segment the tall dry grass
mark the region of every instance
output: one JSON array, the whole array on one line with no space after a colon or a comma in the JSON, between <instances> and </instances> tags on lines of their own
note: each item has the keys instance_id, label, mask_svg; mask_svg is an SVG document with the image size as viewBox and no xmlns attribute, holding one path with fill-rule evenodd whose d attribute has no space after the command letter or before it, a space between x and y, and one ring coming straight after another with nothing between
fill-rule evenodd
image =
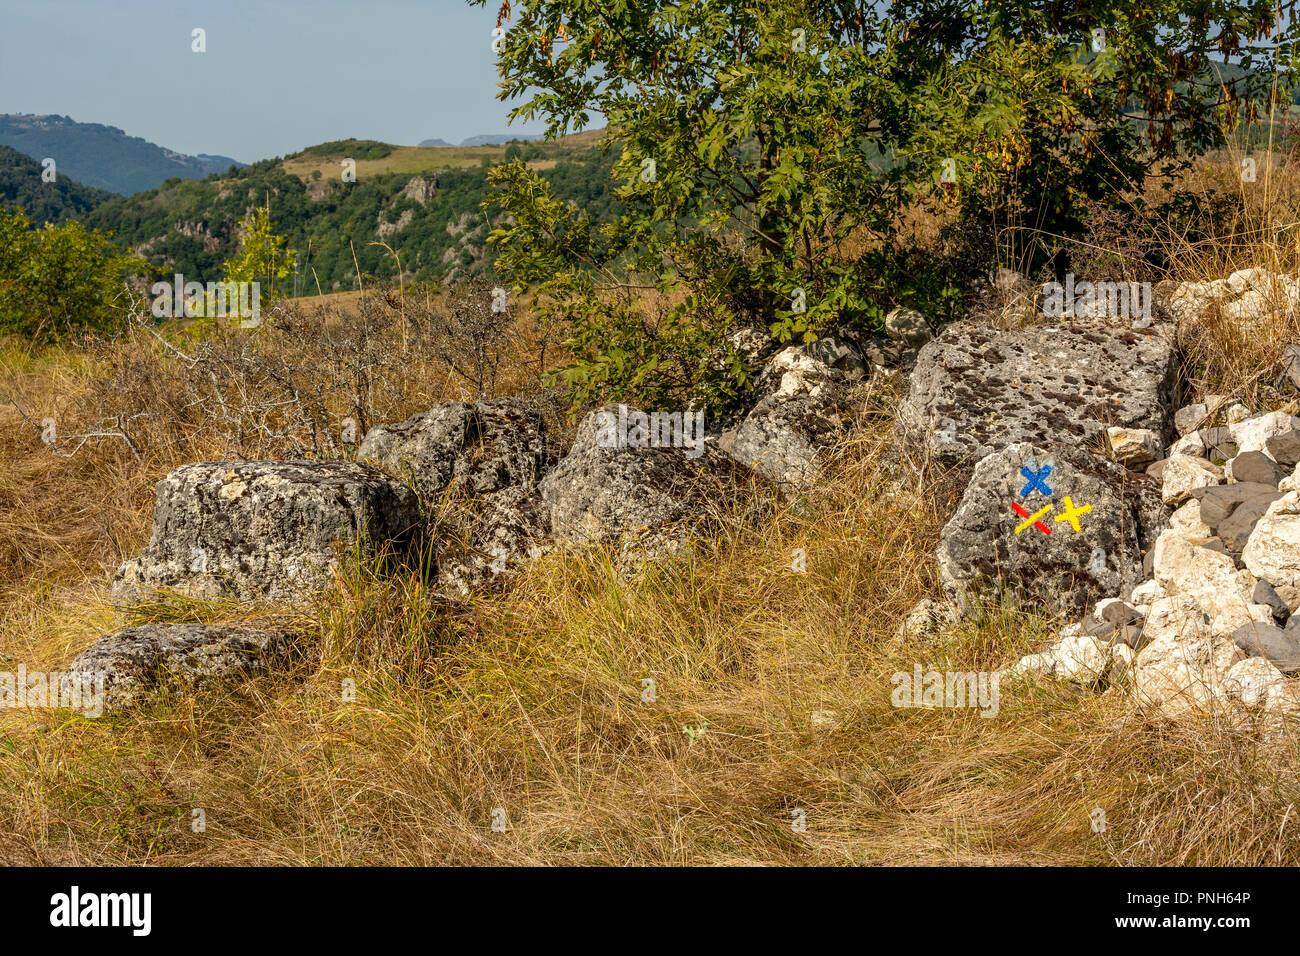
<instances>
[{"instance_id":1,"label":"tall dry grass","mask_svg":"<svg viewBox=\"0 0 1300 956\"><path fill-rule=\"evenodd\" d=\"M0 861L9 863L298 864L1298 864L1296 740L1216 721L1161 723L1145 718L1120 695L1086 695L1047 681L1004 682L996 717L971 709L896 709L889 701L895 672L998 670L1047 641L1056 622L1008 605L941 632L903 637L898 625L917 599L937 594L931 555L951 501L943 487L924 493L893 458L890 431L898 381L878 381L852 396L859 419L816 492L790 502L753 492L762 507L726 522L717 536L628 576L602 551L552 554L526 568L508 594L452 603L433 595L418 575L383 575L362 555L353 555L310 613L297 618L311 652L295 670L233 688L161 698L138 710L92 721L57 711L0 711ZM107 604L108 575L147 538L153 481L182 462L229 452L231 437L186 406L190 378L149 335L93 352L7 350L0 385L33 419L51 415L82 431L107 407L103 383L129 371L162 413L141 421L131 440L100 438L69 459L52 455L12 405L0 412L9 441L0 445L0 659L54 670L120 622ZM376 420L398 420L464 388L431 350L417 350L370 396ZM504 358L499 391L534 387L537 356L522 331ZM132 620L207 619L232 610L180 603L139 609ZM322 379L319 354L286 337L306 379ZM339 392L326 414L342 416L348 395ZM389 325L377 341L398 343L402 329ZM204 810L206 830L193 832L194 810ZM495 809L504 811L505 832L491 829ZM1099 807L1108 826L1093 832Z\"/></svg>"}]
</instances>

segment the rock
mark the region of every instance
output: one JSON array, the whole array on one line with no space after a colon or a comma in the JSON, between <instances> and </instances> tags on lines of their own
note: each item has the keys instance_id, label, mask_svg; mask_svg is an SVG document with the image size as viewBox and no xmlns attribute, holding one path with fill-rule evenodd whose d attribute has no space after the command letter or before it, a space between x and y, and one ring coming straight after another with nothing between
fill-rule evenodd
<instances>
[{"instance_id":1,"label":"rock","mask_svg":"<svg viewBox=\"0 0 1300 956\"><path fill-rule=\"evenodd\" d=\"M945 466L979 458L1020 441L1077 448L1104 437L1107 427L1146 429L1162 435L1167 431L1167 409L1177 367L1176 355L1166 339L1101 324L1076 323L1007 330L965 321L951 326L921 349L906 398L899 407L899 429L915 459L932 456Z\"/></svg>"},{"instance_id":2,"label":"rock","mask_svg":"<svg viewBox=\"0 0 1300 956\"><path fill-rule=\"evenodd\" d=\"M1271 503L1281 497L1282 493L1277 491L1269 491L1249 498L1236 507L1231 514L1220 523L1218 530L1219 536L1230 551L1240 554L1244 549L1251 534L1260 518L1266 513Z\"/></svg>"},{"instance_id":3,"label":"rock","mask_svg":"<svg viewBox=\"0 0 1300 956\"><path fill-rule=\"evenodd\" d=\"M1179 454L1174 454L1167 459L1162 479L1162 500L1169 505L1178 505L1187 500L1196 489L1217 484L1222 480L1212 465L1202 460Z\"/></svg>"},{"instance_id":4,"label":"rock","mask_svg":"<svg viewBox=\"0 0 1300 956\"><path fill-rule=\"evenodd\" d=\"M1287 607L1292 615L1300 608L1300 588L1284 585L1274 585L1274 591Z\"/></svg>"},{"instance_id":5,"label":"rock","mask_svg":"<svg viewBox=\"0 0 1300 956\"><path fill-rule=\"evenodd\" d=\"M1198 542L1213 536L1214 532L1201 518L1201 503L1194 498L1185 502L1171 515L1169 527L1190 541Z\"/></svg>"},{"instance_id":6,"label":"rock","mask_svg":"<svg viewBox=\"0 0 1300 956\"><path fill-rule=\"evenodd\" d=\"M1273 492L1272 486L1246 482L1224 485L1207 485L1192 492L1194 499L1199 502L1199 517L1212 531L1216 531L1223 520L1244 501Z\"/></svg>"},{"instance_id":7,"label":"rock","mask_svg":"<svg viewBox=\"0 0 1300 956\"><path fill-rule=\"evenodd\" d=\"M580 424L571 451L541 480L541 495L550 513L551 530L559 541L575 544L611 543L654 551L681 545L690 524L734 504L748 483L738 464L708 444L697 457L690 457L686 448L638 447L633 444L603 448L598 439L603 413L618 416L618 406L610 405L587 414ZM629 408L627 414L631 418L637 411Z\"/></svg>"},{"instance_id":8,"label":"rock","mask_svg":"<svg viewBox=\"0 0 1300 956\"><path fill-rule=\"evenodd\" d=\"M1175 532L1166 530L1156 541L1154 552L1154 577L1169 597L1191 596L1210 618L1216 631L1230 632L1252 620L1251 612L1253 587L1243 593L1235 564L1229 556L1193 546Z\"/></svg>"},{"instance_id":9,"label":"rock","mask_svg":"<svg viewBox=\"0 0 1300 956\"><path fill-rule=\"evenodd\" d=\"M1300 461L1300 432L1292 431L1287 431L1268 437L1265 441L1265 451L1278 465L1285 469L1293 469Z\"/></svg>"},{"instance_id":10,"label":"rock","mask_svg":"<svg viewBox=\"0 0 1300 956\"><path fill-rule=\"evenodd\" d=\"M1112 455L1119 462L1129 467L1137 467L1146 464L1161 456L1162 444L1159 434L1149 429L1134 429L1115 427L1108 427L1107 436Z\"/></svg>"},{"instance_id":11,"label":"rock","mask_svg":"<svg viewBox=\"0 0 1300 956\"><path fill-rule=\"evenodd\" d=\"M1244 405L1240 403L1234 403L1226 410L1225 419L1230 426L1244 422L1250 415L1250 410Z\"/></svg>"},{"instance_id":12,"label":"rock","mask_svg":"<svg viewBox=\"0 0 1300 956\"><path fill-rule=\"evenodd\" d=\"M449 513L442 512L436 543L436 560L439 584L449 593L463 596L474 590L501 590L512 580L524 562L538 558L549 550L549 512L538 495L516 486L479 496L464 503Z\"/></svg>"},{"instance_id":13,"label":"rock","mask_svg":"<svg viewBox=\"0 0 1300 956\"><path fill-rule=\"evenodd\" d=\"M1106 674L1111 658L1109 648L1106 644L1095 638L1087 636L1066 637L1052 650L1055 661L1052 673L1056 679L1086 683L1091 683L1101 679Z\"/></svg>"},{"instance_id":14,"label":"rock","mask_svg":"<svg viewBox=\"0 0 1300 956\"><path fill-rule=\"evenodd\" d=\"M1258 580L1251 598L1254 603L1270 607L1273 611L1275 620L1284 621L1290 616L1291 610L1286 603L1273 587L1266 580Z\"/></svg>"},{"instance_id":15,"label":"rock","mask_svg":"<svg viewBox=\"0 0 1300 956\"><path fill-rule=\"evenodd\" d=\"M849 383L862 379L867 371L867 363L859 347L844 334L827 334L805 347L808 354L841 375L841 381Z\"/></svg>"},{"instance_id":16,"label":"rock","mask_svg":"<svg viewBox=\"0 0 1300 956\"><path fill-rule=\"evenodd\" d=\"M1275 488L1286 473L1264 452L1241 452L1226 465L1225 472L1230 482L1237 482L1263 484Z\"/></svg>"},{"instance_id":17,"label":"rock","mask_svg":"<svg viewBox=\"0 0 1300 956\"><path fill-rule=\"evenodd\" d=\"M807 396L786 399L770 396L760 401L748 414L738 430L730 452L731 456L788 491L793 491L810 483L818 475L820 462L827 450L839 440L842 434L842 426L838 409L831 402Z\"/></svg>"},{"instance_id":18,"label":"rock","mask_svg":"<svg viewBox=\"0 0 1300 956\"><path fill-rule=\"evenodd\" d=\"M1233 639L1237 646L1254 657L1265 657L1286 675L1300 671L1300 628L1285 631L1273 624L1252 622L1237 629L1233 634Z\"/></svg>"},{"instance_id":19,"label":"rock","mask_svg":"<svg viewBox=\"0 0 1300 956\"><path fill-rule=\"evenodd\" d=\"M1300 431L1300 420L1291 415L1280 412L1272 412L1230 425L1228 429L1241 452L1254 451L1266 451L1267 442L1270 438Z\"/></svg>"},{"instance_id":20,"label":"rock","mask_svg":"<svg viewBox=\"0 0 1300 956\"><path fill-rule=\"evenodd\" d=\"M1166 595L1164 590L1157 581L1151 579L1143 582L1133 589L1130 599L1134 606L1149 608L1153 603Z\"/></svg>"},{"instance_id":21,"label":"rock","mask_svg":"<svg viewBox=\"0 0 1300 956\"><path fill-rule=\"evenodd\" d=\"M1233 665L1225 675L1224 684L1227 694L1248 707L1266 707L1276 688L1284 687L1286 678L1265 656L1247 658Z\"/></svg>"},{"instance_id":22,"label":"rock","mask_svg":"<svg viewBox=\"0 0 1300 956\"><path fill-rule=\"evenodd\" d=\"M978 593L994 594L1005 589L1061 609L1083 610L1097 597L1119 595L1141 578L1140 499L1146 479L1135 477L1116 464L1080 449L1048 448L1020 442L980 460L954 515L942 531L938 552L939 577L950 602L962 608ZM1029 519L1035 515L1046 533ZM1145 494L1154 497L1154 490L1148 486Z\"/></svg>"},{"instance_id":23,"label":"rock","mask_svg":"<svg viewBox=\"0 0 1300 956\"><path fill-rule=\"evenodd\" d=\"M1116 642L1110 645L1111 660L1108 677L1112 683L1116 683L1127 678L1131 675L1132 669L1138 653L1126 643Z\"/></svg>"},{"instance_id":24,"label":"rock","mask_svg":"<svg viewBox=\"0 0 1300 956\"><path fill-rule=\"evenodd\" d=\"M1140 623L1145 615L1137 607L1117 598L1108 598L1098 602L1094 609L1094 616L1100 620L1120 625Z\"/></svg>"},{"instance_id":25,"label":"rock","mask_svg":"<svg viewBox=\"0 0 1300 956\"><path fill-rule=\"evenodd\" d=\"M362 542L373 547L389 546L394 559L404 559L414 541L421 514L414 492L377 468L344 461L250 461L187 464L157 483L152 538L141 556L121 566L113 582L113 596L120 604L144 600L150 591L169 590L199 600L266 599L275 602L296 601L325 586L337 563L339 548Z\"/></svg>"},{"instance_id":26,"label":"rock","mask_svg":"<svg viewBox=\"0 0 1300 956\"><path fill-rule=\"evenodd\" d=\"M1168 456L1181 455L1196 458L1203 458L1209 453L1202 431L1195 431L1176 440L1168 449Z\"/></svg>"},{"instance_id":27,"label":"rock","mask_svg":"<svg viewBox=\"0 0 1300 956\"><path fill-rule=\"evenodd\" d=\"M929 598L919 601L908 614L901 628L902 635L910 639L937 634L945 627L956 622L959 616L955 609L946 603Z\"/></svg>"},{"instance_id":28,"label":"rock","mask_svg":"<svg viewBox=\"0 0 1300 956\"><path fill-rule=\"evenodd\" d=\"M1279 386L1283 378L1288 379L1293 388L1300 390L1300 345L1291 344L1284 347L1279 361L1280 373L1278 381Z\"/></svg>"},{"instance_id":29,"label":"rock","mask_svg":"<svg viewBox=\"0 0 1300 956\"><path fill-rule=\"evenodd\" d=\"M764 330L745 327L733 331L727 335L726 341L740 356L751 369L758 369L762 363L776 348L776 342Z\"/></svg>"},{"instance_id":30,"label":"rock","mask_svg":"<svg viewBox=\"0 0 1300 956\"><path fill-rule=\"evenodd\" d=\"M376 426L367 433L358 450L358 458L411 481L426 507L435 504L454 482L465 495L481 495L516 487L532 492L539 484L545 462L545 431L542 416L517 398L500 398L475 403L447 402L398 424Z\"/></svg>"},{"instance_id":31,"label":"rock","mask_svg":"<svg viewBox=\"0 0 1300 956\"><path fill-rule=\"evenodd\" d=\"M760 402L768 397L789 398L804 396L832 400L839 395L844 385L861 378L867 364L858 350L846 339L826 336L811 345L786 347L771 358L757 377L755 384L755 396Z\"/></svg>"},{"instance_id":32,"label":"rock","mask_svg":"<svg viewBox=\"0 0 1300 956\"><path fill-rule=\"evenodd\" d=\"M933 331L923 314L915 310L903 308L894 308L885 318L885 331L892 337L903 342L912 347L919 347L933 338Z\"/></svg>"},{"instance_id":33,"label":"rock","mask_svg":"<svg viewBox=\"0 0 1300 956\"><path fill-rule=\"evenodd\" d=\"M1179 408L1174 414L1174 421L1175 429L1180 436L1186 436L1197 431L1209 416L1209 410L1206 404L1196 403Z\"/></svg>"},{"instance_id":34,"label":"rock","mask_svg":"<svg viewBox=\"0 0 1300 956\"><path fill-rule=\"evenodd\" d=\"M75 659L62 679L63 693L69 693L74 683L80 683L82 696L96 688L102 677L105 711L127 706L162 686L196 687L210 682L228 682L267 672L274 664L287 662L294 655L289 631L230 625L152 624L131 627L102 638Z\"/></svg>"},{"instance_id":35,"label":"rock","mask_svg":"<svg viewBox=\"0 0 1300 956\"><path fill-rule=\"evenodd\" d=\"M1288 492L1270 504L1265 514L1256 523L1242 552L1243 561L1252 574L1267 581L1276 588L1282 585L1295 588L1300 585L1300 492Z\"/></svg>"},{"instance_id":36,"label":"rock","mask_svg":"<svg viewBox=\"0 0 1300 956\"><path fill-rule=\"evenodd\" d=\"M1163 473L1167 462L1163 459L1150 464L1145 471L1148 476L1159 482L1163 480Z\"/></svg>"},{"instance_id":37,"label":"rock","mask_svg":"<svg viewBox=\"0 0 1300 956\"><path fill-rule=\"evenodd\" d=\"M1226 696L1225 680L1231 667L1245 657L1229 637L1214 635L1204 613L1191 595L1183 594L1161 599L1154 604L1146 620L1145 631L1148 642L1137 657L1133 673L1135 695L1139 703L1169 716L1179 716L1190 713L1211 714Z\"/></svg>"}]
</instances>

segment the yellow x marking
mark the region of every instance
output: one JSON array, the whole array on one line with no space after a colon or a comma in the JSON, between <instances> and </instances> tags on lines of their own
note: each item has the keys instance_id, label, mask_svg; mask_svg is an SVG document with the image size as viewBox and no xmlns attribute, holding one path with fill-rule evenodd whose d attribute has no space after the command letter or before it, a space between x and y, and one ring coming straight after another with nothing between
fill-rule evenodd
<instances>
[{"instance_id":1,"label":"yellow x marking","mask_svg":"<svg viewBox=\"0 0 1300 956\"><path fill-rule=\"evenodd\" d=\"M1015 529L1015 533L1019 534L1052 509L1052 505L1049 504L1027 518L1019 525Z\"/></svg>"},{"instance_id":2,"label":"yellow x marking","mask_svg":"<svg viewBox=\"0 0 1300 956\"><path fill-rule=\"evenodd\" d=\"M1082 515L1091 512L1091 505L1086 504L1076 509L1069 495L1064 497L1065 509L1061 514L1055 516L1055 521L1067 521L1076 533L1081 531L1080 524L1078 518Z\"/></svg>"}]
</instances>

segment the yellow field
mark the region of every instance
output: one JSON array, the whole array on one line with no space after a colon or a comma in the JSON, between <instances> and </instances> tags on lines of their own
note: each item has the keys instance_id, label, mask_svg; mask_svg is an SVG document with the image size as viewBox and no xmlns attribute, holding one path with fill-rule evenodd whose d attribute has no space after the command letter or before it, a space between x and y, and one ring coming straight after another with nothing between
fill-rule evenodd
<instances>
[{"instance_id":1,"label":"yellow field","mask_svg":"<svg viewBox=\"0 0 1300 956\"><path fill-rule=\"evenodd\" d=\"M411 175L442 170L478 168L485 158L491 164L503 162L507 146L503 144L473 147L395 147L390 155L381 159L356 161L357 180L389 173ZM337 177L341 171L340 163L347 155L341 151L336 154L322 155L305 155L282 161L283 169L306 182L310 182L313 172L319 170L323 179ZM552 142L540 141L546 150L574 151L596 146L604 135L604 130L591 130L565 137ZM529 163L532 168L544 171L556 165L554 159L545 158Z\"/></svg>"}]
</instances>

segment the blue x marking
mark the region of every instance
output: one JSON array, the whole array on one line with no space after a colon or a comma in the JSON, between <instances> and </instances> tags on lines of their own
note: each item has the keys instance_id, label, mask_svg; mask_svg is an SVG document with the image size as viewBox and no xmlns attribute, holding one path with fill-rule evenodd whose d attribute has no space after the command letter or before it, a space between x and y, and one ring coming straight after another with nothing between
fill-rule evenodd
<instances>
[{"instance_id":1,"label":"blue x marking","mask_svg":"<svg viewBox=\"0 0 1300 956\"><path fill-rule=\"evenodd\" d=\"M1035 490L1048 497L1052 495L1052 489L1047 484L1045 478L1052 473L1052 467L1049 463L1037 472L1028 467L1036 463L1031 460L1028 464L1020 469L1021 474L1028 480L1020 492L1021 497L1027 496Z\"/></svg>"}]
</instances>

